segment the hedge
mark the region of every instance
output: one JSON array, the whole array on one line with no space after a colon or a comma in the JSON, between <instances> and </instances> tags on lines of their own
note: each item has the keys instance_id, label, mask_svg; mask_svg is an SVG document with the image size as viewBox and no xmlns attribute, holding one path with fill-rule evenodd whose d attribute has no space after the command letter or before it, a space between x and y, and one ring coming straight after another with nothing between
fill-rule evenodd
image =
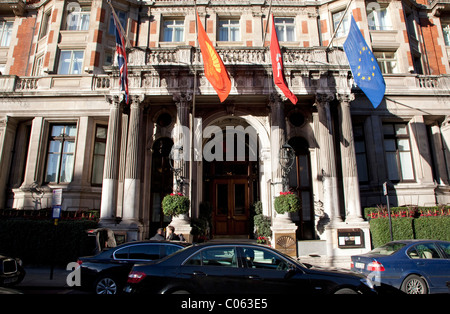
<instances>
[{"instance_id":1,"label":"hedge","mask_svg":"<svg viewBox=\"0 0 450 314\"><path fill-rule=\"evenodd\" d=\"M393 237L394 240L412 239L433 239L450 241L450 216L444 216L430 217L425 216L417 218L410 217L396 218L391 218L392 223ZM370 229L373 247L378 247L390 241L389 220L388 218L379 218L375 219L370 219Z\"/></svg>"},{"instance_id":2,"label":"hedge","mask_svg":"<svg viewBox=\"0 0 450 314\"><path fill-rule=\"evenodd\" d=\"M96 228L98 224L96 221L86 220L61 221L55 226L53 220L10 219L0 220L0 252L6 255L21 258L25 264L44 264L65 265L69 262L76 261L79 256L92 255L95 243L92 238L88 238L86 230Z\"/></svg>"}]
</instances>

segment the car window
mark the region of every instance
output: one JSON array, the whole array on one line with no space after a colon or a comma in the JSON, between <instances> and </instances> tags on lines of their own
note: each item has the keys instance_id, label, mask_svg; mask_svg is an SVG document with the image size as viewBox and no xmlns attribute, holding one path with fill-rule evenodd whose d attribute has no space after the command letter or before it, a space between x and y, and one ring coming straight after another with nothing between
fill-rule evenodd
<instances>
[{"instance_id":1,"label":"car window","mask_svg":"<svg viewBox=\"0 0 450 314\"><path fill-rule=\"evenodd\" d=\"M167 256L172 254L182 249L182 247L180 247L173 245L168 245L166 246L165 247L165 255Z\"/></svg>"},{"instance_id":2,"label":"car window","mask_svg":"<svg viewBox=\"0 0 450 314\"><path fill-rule=\"evenodd\" d=\"M146 244L144 245L134 245L129 247L129 259L138 260L155 260L160 258L160 245L154 244Z\"/></svg>"},{"instance_id":3,"label":"car window","mask_svg":"<svg viewBox=\"0 0 450 314\"><path fill-rule=\"evenodd\" d=\"M406 245L407 244L395 242L392 242L376 248L369 253L373 254L386 255L386 256L394 254L396 252Z\"/></svg>"},{"instance_id":4,"label":"car window","mask_svg":"<svg viewBox=\"0 0 450 314\"><path fill-rule=\"evenodd\" d=\"M211 266L234 267L238 267L237 263L237 259L236 250L234 247L217 247L213 248L205 249L191 257L191 258L184 263L184 265L199 266Z\"/></svg>"},{"instance_id":5,"label":"car window","mask_svg":"<svg viewBox=\"0 0 450 314\"><path fill-rule=\"evenodd\" d=\"M128 259L129 248L128 246L123 248L122 248L115 251L113 255L115 259Z\"/></svg>"},{"instance_id":6,"label":"car window","mask_svg":"<svg viewBox=\"0 0 450 314\"><path fill-rule=\"evenodd\" d=\"M280 271L285 271L289 269L289 263L285 260L272 252L263 249L257 248L244 248L244 256L246 264L248 268L267 269L279 270Z\"/></svg>"},{"instance_id":7,"label":"car window","mask_svg":"<svg viewBox=\"0 0 450 314\"><path fill-rule=\"evenodd\" d=\"M449 257L450 259L450 243L438 243L438 246L441 247L442 250L446 253L447 257Z\"/></svg>"},{"instance_id":8,"label":"car window","mask_svg":"<svg viewBox=\"0 0 450 314\"><path fill-rule=\"evenodd\" d=\"M423 244L418 244L409 250L408 251L408 256L413 259L437 259L441 258L439 254L435 245L436 244L430 243L427 243Z\"/></svg>"}]
</instances>

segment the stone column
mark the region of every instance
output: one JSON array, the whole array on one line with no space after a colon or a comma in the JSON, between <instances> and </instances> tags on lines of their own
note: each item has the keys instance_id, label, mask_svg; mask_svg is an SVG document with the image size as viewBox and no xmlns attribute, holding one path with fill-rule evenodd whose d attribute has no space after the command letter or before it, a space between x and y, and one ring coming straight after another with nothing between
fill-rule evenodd
<instances>
[{"instance_id":1,"label":"stone column","mask_svg":"<svg viewBox=\"0 0 450 314\"><path fill-rule=\"evenodd\" d=\"M275 196L279 196L281 191L283 191L282 176L282 171L279 159L280 150L282 145L286 143L286 126L284 110L284 105L279 94L273 93L271 96L271 147L272 173L272 209ZM274 216L271 229L272 231L272 243L275 248L291 256L297 256L297 247L296 234L297 226L293 222L289 213L279 214L274 210L273 211Z\"/></svg>"},{"instance_id":2,"label":"stone column","mask_svg":"<svg viewBox=\"0 0 450 314\"><path fill-rule=\"evenodd\" d=\"M355 148L350 107L350 102L354 100L355 98L353 94L337 94L337 98L340 103L339 118L341 134L340 133L341 143L341 159L343 179L343 186L345 203L346 217L346 221L362 221L359 184L356 160Z\"/></svg>"},{"instance_id":3,"label":"stone column","mask_svg":"<svg viewBox=\"0 0 450 314\"><path fill-rule=\"evenodd\" d=\"M100 220L100 224L103 225L114 224L115 220L117 204L118 176L120 146L121 124L122 109L118 95L110 98L111 103L106 147L104 168L102 190Z\"/></svg>"},{"instance_id":4,"label":"stone column","mask_svg":"<svg viewBox=\"0 0 450 314\"><path fill-rule=\"evenodd\" d=\"M181 168L178 179L174 175L174 191L176 187L183 195L190 197L190 213L173 217L170 225L174 227L176 234L182 234L189 243L192 239L190 221L190 216L192 216L193 207L195 203L195 192L190 190L194 188L190 184L190 168L195 161L191 159L191 138L191 132L194 132L189 127L190 123L189 119L190 107L192 99L192 93L181 93L173 96L173 98L176 103L177 113L177 123L176 130L173 136L174 142L174 147L183 147L183 152L182 156L178 155L177 158L182 158L182 160L174 161L174 168ZM177 184L181 184L181 186L177 186ZM194 172L193 177L195 178Z\"/></svg>"},{"instance_id":5,"label":"stone column","mask_svg":"<svg viewBox=\"0 0 450 314\"><path fill-rule=\"evenodd\" d=\"M136 96L131 97L129 124L127 144L127 150L125 170L123 205L123 219L122 223L133 233L131 239L137 240L140 225L139 221L140 197L140 190L139 159L140 123L142 112L142 107L141 103L144 97Z\"/></svg>"},{"instance_id":6,"label":"stone column","mask_svg":"<svg viewBox=\"0 0 450 314\"><path fill-rule=\"evenodd\" d=\"M330 94L316 94L316 105L318 110L319 120L319 136L320 158L321 172L322 176L323 194L324 199L323 201L324 211L329 217L332 225L335 222L342 222L342 219L340 215L337 177L335 157L335 153L331 115L329 102L333 100L334 96Z\"/></svg>"}]
</instances>

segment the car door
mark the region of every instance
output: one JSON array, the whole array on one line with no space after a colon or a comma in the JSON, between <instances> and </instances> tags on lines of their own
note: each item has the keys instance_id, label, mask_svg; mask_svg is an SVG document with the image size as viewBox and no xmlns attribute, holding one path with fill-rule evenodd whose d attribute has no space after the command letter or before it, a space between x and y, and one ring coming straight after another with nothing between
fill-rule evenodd
<instances>
[{"instance_id":1,"label":"car door","mask_svg":"<svg viewBox=\"0 0 450 314\"><path fill-rule=\"evenodd\" d=\"M417 269L427 280L430 286L431 292L448 292L448 289L445 283L450 282L450 261L439 248L437 243L430 242L426 243L421 243L414 246L414 249L409 251L409 257L415 252L417 256L413 260L416 265Z\"/></svg>"},{"instance_id":2,"label":"car door","mask_svg":"<svg viewBox=\"0 0 450 314\"><path fill-rule=\"evenodd\" d=\"M204 293L214 293L218 294L223 293L237 293L241 289L241 285L243 278L243 270L239 262L235 246L218 246L216 247L208 247L198 252L189 258L180 268L181 277L189 279L189 286L194 287L195 292Z\"/></svg>"},{"instance_id":3,"label":"car door","mask_svg":"<svg viewBox=\"0 0 450 314\"><path fill-rule=\"evenodd\" d=\"M308 278L299 267L275 252L262 247L244 246L241 249L241 253L244 258L244 273L246 288L249 293L267 293L271 294L288 293L295 293L308 292L310 287L310 282Z\"/></svg>"}]
</instances>

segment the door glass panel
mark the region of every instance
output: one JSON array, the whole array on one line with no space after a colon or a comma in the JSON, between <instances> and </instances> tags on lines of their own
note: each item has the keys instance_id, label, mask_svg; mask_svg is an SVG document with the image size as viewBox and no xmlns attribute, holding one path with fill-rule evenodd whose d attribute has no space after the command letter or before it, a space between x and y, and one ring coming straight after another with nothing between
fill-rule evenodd
<instances>
[{"instance_id":1,"label":"door glass panel","mask_svg":"<svg viewBox=\"0 0 450 314\"><path fill-rule=\"evenodd\" d=\"M234 214L237 215L245 215L246 204L245 199L245 184L236 184L234 185L235 189L234 193L235 201Z\"/></svg>"},{"instance_id":2,"label":"door glass panel","mask_svg":"<svg viewBox=\"0 0 450 314\"><path fill-rule=\"evenodd\" d=\"M220 215L228 215L228 184L217 184L217 214Z\"/></svg>"}]
</instances>

